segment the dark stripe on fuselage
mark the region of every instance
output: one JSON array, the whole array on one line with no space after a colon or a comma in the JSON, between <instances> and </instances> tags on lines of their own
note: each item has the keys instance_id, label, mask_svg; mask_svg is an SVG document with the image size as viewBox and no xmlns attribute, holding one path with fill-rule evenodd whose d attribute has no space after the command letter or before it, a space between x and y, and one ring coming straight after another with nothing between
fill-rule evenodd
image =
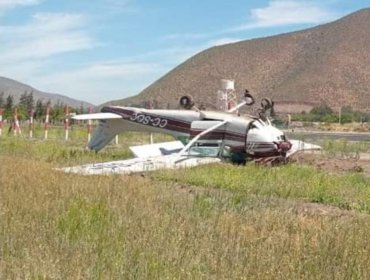
<instances>
[{"instance_id":1,"label":"dark stripe on fuselage","mask_svg":"<svg viewBox=\"0 0 370 280\"><path fill-rule=\"evenodd\" d=\"M149 126L156 127L150 122L146 124L136 121L132 119L135 115L143 115L152 118L152 119L159 118L168 122L164 127L156 126L165 130L171 130L177 132L186 133L190 133L191 122L184 121L182 120L176 119L172 117L165 116L142 111L139 108L139 111L124 109L126 108L108 107L103 107L101 111L104 112L109 112L117 114L127 121L145 126Z\"/></svg>"}]
</instances>

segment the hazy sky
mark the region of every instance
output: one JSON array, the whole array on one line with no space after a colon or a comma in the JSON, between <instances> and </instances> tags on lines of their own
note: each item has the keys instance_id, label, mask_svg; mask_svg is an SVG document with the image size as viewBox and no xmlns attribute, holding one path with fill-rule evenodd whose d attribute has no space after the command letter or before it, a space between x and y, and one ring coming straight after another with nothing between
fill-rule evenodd
<instances>
[{"instance_id":1,"label":"hazy sky","mask_svg":"<svg viewBox=\"0 0 370 280\"><path fill-rule=\"evenodd\" d=\"M370 0L322 0L318 1L294 0L250 0L231 0L225 1L207 0L46 0L0 0L0 75L20 81L43 91L62 94L96 104L135 95L176 66L194 54L209 47L226 43L292 31L306 28L334 20L362 8L370 6Z\"/></svg>"}]
</instances>

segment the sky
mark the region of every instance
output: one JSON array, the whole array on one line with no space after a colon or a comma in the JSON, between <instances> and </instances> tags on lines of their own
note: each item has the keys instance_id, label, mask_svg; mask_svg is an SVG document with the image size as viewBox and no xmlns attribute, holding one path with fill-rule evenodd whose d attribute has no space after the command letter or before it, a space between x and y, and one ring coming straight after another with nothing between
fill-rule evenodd
<instances>
[{"instance_id":1,"label":"sky","mask_svg":"<svg viewBox=\"0 0 370 280\"><path fill-rule=\"evenodd\" d=\"M42 91L61 94L98 105L108 101L125 98L137 94L178 65L197 53L210 47L243 40L262 37L304 29L335 20L350 13L370 6L370 0L225 0L97 0L0 0L0 75L22 82Z\"/></svg>"}]
</instances>

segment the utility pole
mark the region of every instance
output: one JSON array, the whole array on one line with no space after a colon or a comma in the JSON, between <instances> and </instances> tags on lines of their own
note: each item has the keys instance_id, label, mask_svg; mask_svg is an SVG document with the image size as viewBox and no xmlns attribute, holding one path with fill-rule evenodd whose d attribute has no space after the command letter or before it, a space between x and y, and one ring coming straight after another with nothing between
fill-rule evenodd
<instances>
[{"instance_id":1,"label":"utility pole","mask_svg":"<svg viewBox=\"0 0 370 280\"><path fill-rule=\"evenodd\" d=\"M341 117L342 113L341 115L342 111L341 113L342 109L340 106L339 111L339 124L341 124Z\"/></svg>"}]
</instances>

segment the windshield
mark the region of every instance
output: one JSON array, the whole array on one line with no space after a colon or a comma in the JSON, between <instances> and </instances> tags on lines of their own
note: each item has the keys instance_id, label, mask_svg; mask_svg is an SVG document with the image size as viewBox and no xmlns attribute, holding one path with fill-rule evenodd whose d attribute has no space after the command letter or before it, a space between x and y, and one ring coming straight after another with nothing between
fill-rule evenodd
<instances>
[{"instance_id":1,"label":"windshield","mask_svg":"<svg viewBox=\"0 0 370 280\"><path fill-rule=\"evenodd\" d=\"M220 148L217 144L217 146L195 146L191 147L189 151L189 155L198 156L217 157L219 154Z\"/></svg>"}]
</instances>

